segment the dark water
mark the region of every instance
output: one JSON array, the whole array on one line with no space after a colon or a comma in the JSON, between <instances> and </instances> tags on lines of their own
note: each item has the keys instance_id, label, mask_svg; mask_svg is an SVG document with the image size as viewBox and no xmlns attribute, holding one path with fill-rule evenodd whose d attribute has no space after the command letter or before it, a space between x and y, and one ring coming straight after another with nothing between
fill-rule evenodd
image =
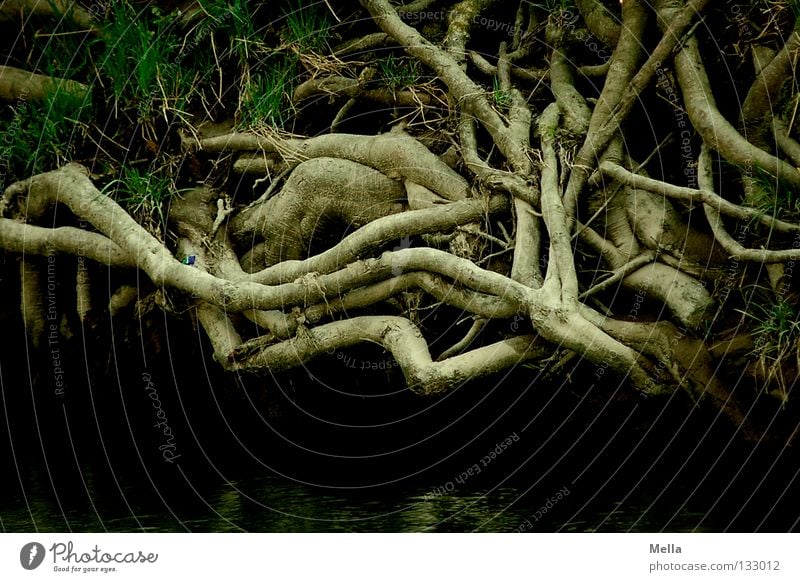
<instances>
[{"instance_id":1,"label":"dark water","mask_svg":"<svg viewBox=\"0 0 800 582\"><path fill-rule=\"evenodd\" d=\"M280 378L232 380L182 339L170 345L169 358L141 363L121 349L104 357L64 356L65 394L55 394L47 366L29 366L30 356L0 359L0 530L9 532L48 531L456 532L571 531L784 531L795 529L800 510L797 502L798 454L779 443L746 443L717 414L678 396L643 400L617 384L545 383L529 368L490 382L466 386L441 398L423 399L408 392L392 369L354 373L335 359ZM356 355L374 362L386 357L377 350ZM161 417L170 429L170 439L157 425ZM166 449L176 456L171 463L163 457ZM185 328L170 337L187 338ZM86 353L108 353L90 346Z\"/></svg>"},{"instance_id":2,"label":"dark water","mask_svg":"<svg viewBox=\"0 0 800 582\"><path fill-rule=\"evenodd\" d=\"M713 446L713 454L679 457L646 447L636 456L633 443L609 439L598 444L620 449L613 454L598 454L590 442L576 441L590 450L587 455L574 452L570 460L541 450L542 437L526 430L519 433L520 439L473 477L467 472L502 440L489 436L437 467L422 459L423 470L406 461L391 470L370 459L299 460L280 451L275 438L259 454L259 463L246 462L224 444L221 449L205 448L201 459L182 441L181 458L169 465L158 456L157 447L128 449L105 441L109 448L88 441L86 434L58 444L46 439L16 445L16 461L6 465L0 502L0 529L7 532L195 531L200 532L349 532L682 531L788 531L800 514L788 472L770 477L769 468L776 463L747 464L746 455L718 455L719 446ZM447 458L449 447L441 450L431 447L429 458ZM42 449L47 451L46 462L31 462ZM776 452L771 461L787 459ZM578 435L564 434L575 443ZM304 444L318 446L310 437Z\"/></svg>"},{"instance_id":3,"label":"dark water","mask_svg":"<svg viewBox=\"0 0 800 582\"><path fill-rule=\"evenodd\" d=\"M722 524L704 523L704 513L682 509L665 523L663 515L649 513L647 506L629 502L623 508L614 504L595 508L570 521L565 519L568 496L561 501L565 507L553 506L549 514L537 516L541 507L525 497L519 488L506 488L489 491L457 492L431 498L427 490L407 490L381 495L346 492L323 492L307 486L272 477L256 477L243 482L232 482L210 491L200 492L194 502L163 503L143 498L144 491L128 487L123 504L114 495L110 498L101 491L92 491L91 503L66 507L35 490L27 499L4 500L0 507L0 522L5 532L121 531L278 532L466 532L563 531L572 532L595 531L715 531ZM571 510L575 511L575 503L569 503Z\"/></svg>"}]
</instances>

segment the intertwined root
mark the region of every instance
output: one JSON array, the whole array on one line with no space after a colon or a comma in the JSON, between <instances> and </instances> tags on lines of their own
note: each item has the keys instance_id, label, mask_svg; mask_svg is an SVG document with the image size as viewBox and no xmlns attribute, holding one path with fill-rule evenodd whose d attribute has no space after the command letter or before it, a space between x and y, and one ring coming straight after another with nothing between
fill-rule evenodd
<instances>
[{"instance_id":1,"label":"intertwined root","mask_svg":"<svg viewBox=\"0 0 800 582\"><path fill-rule=\"evenodd\" d=\"M233 169L256 173L280 173L267 194L244 207L228 208L223 195L207 187L194 190L172 204L169 221L178 243L168 248L97 188L85 169L73 163L10 186L1 201L0 248L25 255L21 268L23 320L35 346L44 334L43 267L53 253L84 257L112 268L141 271L159 288L191 298L219 363L227 370L259 374L282 371L364 341L380 344L395 357L411 389L428 395L565 348L598 366L608 367L646 394L682 386L696 398L705 395L738 424L746 419L714 371L714 359L698 336L721 308L709 290L728 257L777 264L800 258L798 249L747 248L726 231L725 219L759 222L775 233L798 233L800 226L737 203L715 192L714 156L740 167L745 188L754 188L754 167L790 187L800 187L800 149L785 118L772 115L767 106L785 88L782 80L797 62L797 34L759 70L738 124L760 140L749 140L718 111L692 25L708 0L659 0L653 10L640 0L625 0L620 23L601 1L578 1L583 24L614 53L598 73L606 77L597 101L587 100L576 80L577 18L552 15L543 31L549 43L549 69L536 74L519 65L535 50L537 16L521 2L513 35L499 45L496 65L476 53L470 61L498 79L493 94L469 75L467 47L476 21L491 2L465 0L452 7L444 40L436 45L403 19L387 0L361 1L381 31L352 45L397 44L435 73L448 92L455 146L440 157L402 125L379 136L333 133L306 139L270 132L183 137L183 147L197 156L228 152L238 156ZM649 177L625 149L625 121L646 88L663 73L672 56L686 114L703 141L702 153L695 158L698 182L687 188ZM381 312L392 298L415 289L476 319L464 340L434 359L422 331L408 318ZM425 108L432 101L407 90L366 89L367 73L359 81L334 75L302 83L293 96L299 102L324 92L347 100L347 109L360 100ZM587 285L580 274L581 252L599 256L611 272L609 279ZM628 314L598 305L597 296L615 286L637 296ZM549 81L550 103L535 115L519 83ZM77 312L83 320L91 308L93 280L85 269L76 275ZM43 226L42 217L55 206L67 208L86 228ZM24 73L0 68L0 98L17 98ZM109 313L121 313L134 298L131 287L123 286L110 298ZM642 40L650 20L662 27L663 37L648 55ZM703 207L708 229L687 222L684 208ZM513 318L515 323L500 334L486 322ZM659 317L645 322L638 312L644 301ZM774 134L778 149L765 142Z\"/></svg>"}]
</instances>

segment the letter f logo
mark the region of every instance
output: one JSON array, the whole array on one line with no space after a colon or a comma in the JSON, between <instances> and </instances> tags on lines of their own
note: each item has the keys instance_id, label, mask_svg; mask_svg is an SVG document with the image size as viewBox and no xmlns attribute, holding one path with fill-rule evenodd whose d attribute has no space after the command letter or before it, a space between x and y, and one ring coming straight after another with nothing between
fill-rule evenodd
<instances>
[{"instance_id":1,"label":"letter f logo","mask_svg":"<svg viewBox=\"0 0 800 582\"><path fill-rule=\"evenodd\" d=\"M23 546L20 552L20 562L23 568L27 570L33 570L40 566L45 557L45 549L43 545L37 542L30 542Z\"/></svg>"}]
</instances>

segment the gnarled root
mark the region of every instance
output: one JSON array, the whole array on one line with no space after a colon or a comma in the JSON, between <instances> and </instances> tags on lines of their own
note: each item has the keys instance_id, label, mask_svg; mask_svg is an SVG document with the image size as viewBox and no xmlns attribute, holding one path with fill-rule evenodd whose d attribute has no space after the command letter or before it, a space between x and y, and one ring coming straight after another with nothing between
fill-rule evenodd
<instances>
[{"instance_id":1,"label":"gnarled root","mask_svg":"<svg viewBox=\"0 0 800 582\"><path fill-rule=\"evenodd\" d=\"M266 201L243 211L230 221L229 231L233 238L253 248L242 259L242 265L247 272L253 272L286 260L295 260L305 258L313 241L322 237L334 226L339 226L339 233L347 227L356 229L379 218L404 211L405 192L401 184L366 166L346 160L322 157L309 160L299 165L289 178L280 193ZM257 246L252 244L259 239L265 241Z\"/></svg>"},{"instance_id":2,"label":"gnarled root","mask_svg":"<svg viewBox=\"0 0 800 582\"><path fill-rule=\"evenodd\" d=\"M253 340L242 345L232 356L236 369L259 373L273 373L300 366L317 357L367 341L380 344L390 352L401 368L409 387L416 392L427 395L436 394L459 386L469 380L480 378L508 368L530 359L546 357L550 351L546 345L531 336L520 336L467 352L436 363L431 358L428 346L418 329L408 319L397 317L368 317L364 316L305 329L294 338L277 344L265 345L259 340Z\"/></svg>"}]
</instances>

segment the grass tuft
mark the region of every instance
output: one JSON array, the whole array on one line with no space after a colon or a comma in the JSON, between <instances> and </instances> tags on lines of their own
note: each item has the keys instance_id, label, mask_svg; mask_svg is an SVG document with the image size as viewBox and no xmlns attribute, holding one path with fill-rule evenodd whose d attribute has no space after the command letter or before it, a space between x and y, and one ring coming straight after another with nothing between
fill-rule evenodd
<instances>
[{"instance_id":1,"label":"grass tuft","mask_svg":"<svg viewBox=\"0 0 800 582\"><path fill-rule=\"evenodd\" d=\"M494 102L498 107L505 108L509 107L511 103L511 95L500 87L500 81L495 77L493 81L493 86L492 97Z\"/></svg>"},{"instance_id":2,"label":"grass tuft","mask_svg":"<svg viewBox=\"0 0 800 582\"><path fill-rule=\"evenodd\" d=\"M779 397L783 403L788 402L788 392L795 379L787 378L788 369L800 370L800 315L795 307L784 297L773 298L769 299L749 301L748 310L740 312L754 322L753 333L756 338L756 344L752 354L758 358L759 364L769 383L774 382L778 389L769 394Z\"/></svg>"},{"instance_id":3,"label":"grass tuft","mask_svg":"<svg viewBox=\"0 0 800 582\"><path fill-rule=\"evenodd\" d=\"M99 62L101 77L109 83L116 108L137 111L140 120L145 121L151 120L159 110L167 108L180 110L192 94L196 76L194 72L180 66L179 49L182 41L173 29L172 21L161 14L157 7L138 12L125 1L119 0L112 5L112 13L105 27L106 45Z\"/></svg>"},{"instance_id":4,"label":"grass tuft","mask_svg":"<svg viewBox=\"0 0 800 582\"><path fill-rule=\"evenodd\" d=\"M296 74L296 61L292 56L282 55L276 55L267 62L262 70L255 72L243 87L240 101L239 114L239 125L248 128L254 128L266 125L282 128L291 116L292 110L290 94L293 80Z\"/></svg>"},{"instance_id":5,"label":"grass tuft","mask_svg":"<svg viewBox=\"0 0 800 582\"><path fill-rule=\"evenodd\" d=\"M152 234L161 238L167 223L167 208L169 200L178 193L172 180L156 171L135 166L124 166L121 170L117 179L110 182L104 189L104 193L111 196L122 205Z\"/></svg>"},{"instance_id":6,"label":"grass tuft","mask_svg":"<svg viewBox=\"0 0 800 582\"><path fill-rule=\"evenodd\" d=\"M201 22L195 32L195 45L201 40L212 35L227 38L229 43L228 50L221 55L223 59L230 55L235 55L241 65L246 64L251 56L251 47L260 44L254 24L255 18L251 8L253 3L246 0L203 0L198 4L208 17Z\"/></svg>"},{"instance_id":7,"label":"grass tuft","mask_svg":"<svg viewBox=\"0 0 800 582\"><path fill-rule=\"evenodd\" d=\"M72 94L62 87L54 87L52 92L41 102L24 102L9 110L0 125L0 130L6 135L0 150L0 162L4 163L9 171L5 178L22 179L34 174L52 169L70 160L74 151L82 141L84 121L91 117L92 109L89 97Z\"/></svg>"},{"instance_id":8,"label":"grass tuft","mask_svg":"<svg viewBox=\"0 0 800 582\"><path fill-rule=\"evenodd\" d=\"M301 0L295 0L289 9L284 12L285 22L283 37L286 42L294 45L302 51L318 51L325 47L326 43L327 31L331 25L330 19L327 11L323 9L324 4L318 3L309 5Z\"/></svg>"},{"instance_id":9,"label":"grass tuft","mask_svg":"<svg viewBox=\"0 0 800 582\"><path fill-rule=\"evenodd\" d=\"M751 177L755 186L749 193L744 202L748 205L759 210L766 215L773 215L783 217L793 217L800 216L800 195L787 185L777 182L775 177L760 168L756 168Z\"/></svg>"},{"instance_id":10,"label":"grass tuft","mask_svg":"<svg viewBox=\"0 0 800 582\"><path fill-rule=\"evenodd\" d=\"M418 83L421 77L421 68L418 61L398 58L393 55L387 57L378 61L378 69L384 83L392 90L397 90L413 86Z\"/></svg>"}]
</instances>

